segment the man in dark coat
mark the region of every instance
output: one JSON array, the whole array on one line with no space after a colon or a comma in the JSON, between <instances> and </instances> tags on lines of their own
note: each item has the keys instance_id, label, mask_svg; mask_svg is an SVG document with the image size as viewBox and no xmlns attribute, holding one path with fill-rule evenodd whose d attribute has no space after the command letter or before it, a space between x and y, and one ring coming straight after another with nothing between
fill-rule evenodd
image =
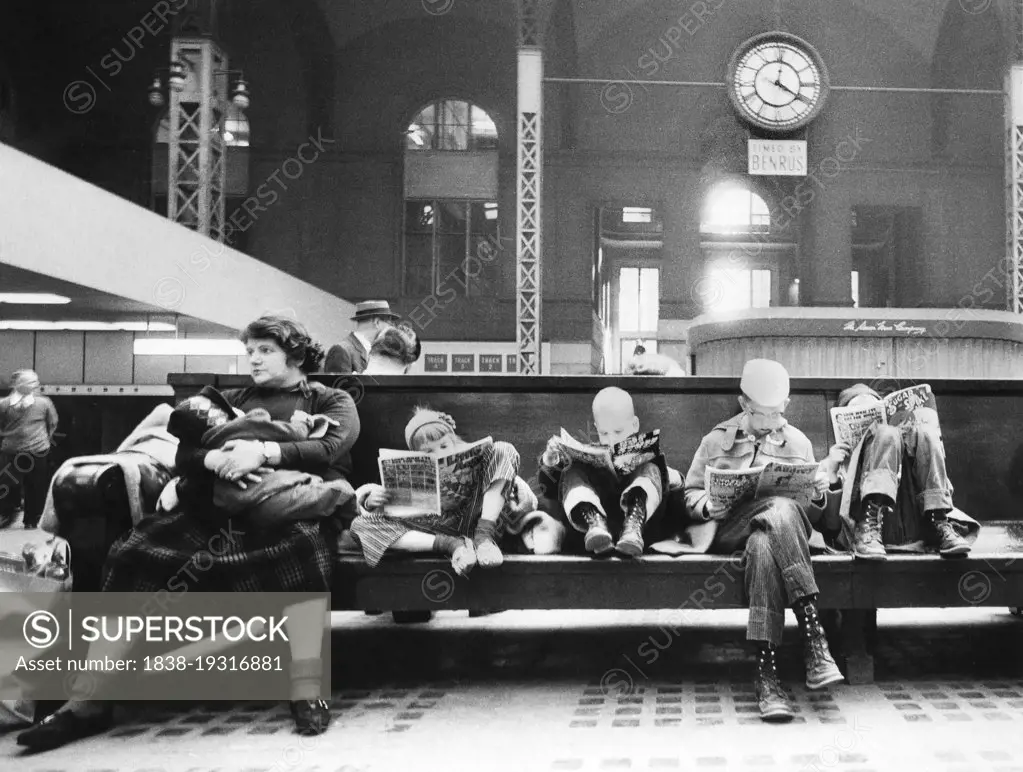
<instances>
[{"instance_id":1,"label":"man in dark coat","mask_svg":"<svg viewBox=\"0 0 1023 772\"><path fill-rule=\"evenodd\" d=\"M338 373L347 374L363 372L368 364L369 351L374 341L383 330L394 326L399 316L391 311L388 301L372 300L356 304L355 314L352 319L356 324L356 329L347 336L342 342L331 347L327 354L323 369L326 373Z\"/></svg>"}]
</instances>

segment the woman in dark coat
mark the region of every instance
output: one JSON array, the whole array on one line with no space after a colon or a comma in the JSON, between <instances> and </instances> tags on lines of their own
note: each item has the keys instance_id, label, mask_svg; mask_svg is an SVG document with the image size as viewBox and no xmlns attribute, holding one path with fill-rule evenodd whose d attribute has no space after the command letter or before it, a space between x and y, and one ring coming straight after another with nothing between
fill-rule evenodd
<instances>
[{"instance_id":1,"label":"woman in dark coat","mask_svg":"<svg viewBox=\"0 0 1023 772\"><path fill-rule=\"evenodd\" d=\"M210 389L177 405L167 428L180 440L176 460L179 504L168 511L144 519L112 547L104 567L103 591L156 593L185 582L188 591L247 592L329 592L337 554L339 510L322 513L318 519L285 521L275 529L227 528L231 518L213 506L213 482L216 477L245 486L260 482L260 475L274 468L296 470L320 476L352 492L346 481L351 469L350 451L359 435L360 423L355 403L347 393L308 381L306 375L317 370L324 354L300 323L281 317L265 316L250 324L239 337L246 344L253 385L220 394ZM322 668L319 636L291 635L290 630L321 629L329 609L326 602L313 601L286 608L291 654L292 711L299 734L319 734L326 730L331 714L320 694ZM263 407L273 420L288 421L296 411L327 416L332 422L323 437L279 444L236 439L218 450L201 449L201 439L207 430L235 417L234 407L243 412ZM72 685L72 698L64 707L20 735L17 742L39 752L106 730L112 723L111 706L76 693ZM123 658L127 651L112 652L109 647L126 645L103 642L103 652L90 647L88 658ZM355 506L349 495L341 498L345 506ZM216 551L208 547L215 538L221 546ZM194 563L201 552L202 564Z\"/></svg>"}]
</instances>

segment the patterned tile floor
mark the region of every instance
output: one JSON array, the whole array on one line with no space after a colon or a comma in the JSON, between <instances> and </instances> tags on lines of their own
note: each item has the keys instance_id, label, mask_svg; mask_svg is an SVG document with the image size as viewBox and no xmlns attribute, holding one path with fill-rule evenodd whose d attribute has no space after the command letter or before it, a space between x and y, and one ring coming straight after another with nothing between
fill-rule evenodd
<instances>
[{"instance_id":1,"label":"patterned tile floor","mask_svg":"<svg viewBox=\"0 0 1023 772\"><path fill-rule=\"evenodd\" d=\"M1000 609L882 611L875 684L813 693L798 684L801 668L797 646L787 646L780 666L798 706L794 723L772 727L759 722L749 677L751 656L742 644L743 612L610 612L508 612L471 620L459 613L442 613L427 625L393 625L389 616L335 615L333 725L323 737L307 739L293 735L287 709L278 704L128 705L119 709L120 724L109 733L42 756L20 756L11 733L0 735L0 770L42 772L362 772L418 770L760 770L861 772L915 769L950 772L1023 770L1023 621Z\"/></svg>"}]
</instances>

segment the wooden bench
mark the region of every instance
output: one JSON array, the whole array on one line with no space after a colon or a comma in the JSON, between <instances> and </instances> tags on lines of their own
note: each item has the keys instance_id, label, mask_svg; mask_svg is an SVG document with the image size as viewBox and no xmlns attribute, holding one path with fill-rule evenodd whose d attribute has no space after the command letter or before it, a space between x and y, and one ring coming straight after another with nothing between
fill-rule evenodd
<instances>
[{"instance_id":1,"label":"wooden bench","mask_svg":"<svg viewBox=\"0 0 1023 772\"><path fill-rule=\"evenodd\" d=\"M812 558L820 587L820 607L829 609L850 683L872 681L871 635L878 608L1004 606L1017 607L1023 603L1023 444L1014 430L1023 425L1023 382L943 380L930 380L937 399L957 506L984 523L980 537L969 557L949 562L935 555L891 556L883 563L856 561L851 556L819 555ZM370 376L316 375L315 379L351 392L359 404L363 430L353 452L356 484L377 479L376 456L381 447L402 448L405 424L417 404L451 413L463 438L474 439L489 435L513 443L522 455L521 476L535 479L537 461L549 436L563 426L578 437L591 431L590 401L599 388L616 384L632 393L643 428L660 428L669 464L685 473L702 436L718 421L737 412L738 378L693 378ZM637 560L601 559L567 555L540 557L511 555L500 570L475 570L469 579L455 578L446 560L395 556L372 570L357 556L341 556L332 603L334 610L548 609L719 609L745 607L739 560L718 556L645 556ZM823 458L832 441L828 410L848 380L794 378L788 418L811 438L817 458ZM224 389L245 385L245 376L190 374L169 376L178 400L208 384ZM881 385L885 391L911 384L888 381Z\"/></svg>"}]
</instances>

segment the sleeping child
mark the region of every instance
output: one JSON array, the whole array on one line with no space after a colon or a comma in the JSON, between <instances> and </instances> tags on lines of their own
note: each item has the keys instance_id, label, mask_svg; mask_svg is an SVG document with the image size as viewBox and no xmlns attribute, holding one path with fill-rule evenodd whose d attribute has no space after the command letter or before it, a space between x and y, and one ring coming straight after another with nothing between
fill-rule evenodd
<instances>
[{"instance_id":1,"label":"sleeping child","mask_svg":"<svg viewBox=\"0 0 1023 772\"><path fill-rule=\"evenodd\" d=\"M274 469L261 471L259 482L238 483L216 478L213 483L213 504L220 510L233 516L240 516L251 526L262 529L271 529L295 520L316 519L332 515L336 509L354 498L354 489L344 480L325 482L319 476L293 470ZM207 387L193 401L202 399L203 409L189 412L196 424L188 429L202 435L198 445L207 450L224 449L233 441L293 442L323 436L334 421L325 415L312 416L302 411L295 411L289 421L272 421L266 409L258 408L245 413L233 407L214 389ZM161 507L169 511L177 505L177 485L169 484L161 497ZM178 430L183 430L179 419Z\"/></svg>"}]
</instances>

